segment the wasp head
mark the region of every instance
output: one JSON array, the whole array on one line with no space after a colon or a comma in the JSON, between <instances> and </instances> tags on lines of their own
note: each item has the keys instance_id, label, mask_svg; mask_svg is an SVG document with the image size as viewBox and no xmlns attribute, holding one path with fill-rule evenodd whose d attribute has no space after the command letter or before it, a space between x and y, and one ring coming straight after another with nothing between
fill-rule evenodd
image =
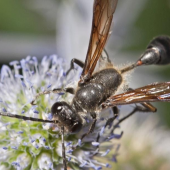
<instances>
[{"instance_id":1,"label":"wasp head","mask_svg":"<svg viewBox=\"0 0 170 170\"><path fill-rule=\"evenodd\" d=\"M80 116L70 105L65 102L56 102L56 104L55 102L51 108L51 112L53 116L53 120L57 120L58 122L58 126L59 128L63 126L64 126L67 132L75 133L79 131L82 127L83 123L81 122L83 122L81 117Z\"/></svg>"}]
</instances>

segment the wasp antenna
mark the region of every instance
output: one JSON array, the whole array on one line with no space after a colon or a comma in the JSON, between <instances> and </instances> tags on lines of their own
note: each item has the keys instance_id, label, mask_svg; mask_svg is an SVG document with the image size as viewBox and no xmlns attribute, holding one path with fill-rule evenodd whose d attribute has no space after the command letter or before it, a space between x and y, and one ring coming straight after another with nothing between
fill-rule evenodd
<instances>
[{"instance_id":1,"label":"wasp antenna","mask_svg":"<svg viewBox=\"0 0 170 170\"><path fill-rule=\"evenodd\" d=\"M0 112L0 115L3 116L15 118L24 120L28 120L37 122L50 123L58 123L58 121L54 120L45 120L31 117L21 116L22 115L17 115L9 113L4 113Z\"/></svg>"}]
</instances>

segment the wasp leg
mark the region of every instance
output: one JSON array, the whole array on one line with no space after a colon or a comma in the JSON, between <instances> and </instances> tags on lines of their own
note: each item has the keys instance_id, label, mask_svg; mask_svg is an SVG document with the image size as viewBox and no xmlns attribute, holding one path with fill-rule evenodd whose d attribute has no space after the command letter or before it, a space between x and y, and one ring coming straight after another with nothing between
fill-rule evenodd
<instances>
[{"instance_id":1,"label":"wasp leg","mask_svg":"<svg viewBox=\"0 0 170 170\"><path fill-rule=\"evenodd\" d=\"M154 107L151 103L147 102L142 102L144 103L140 103L144 108L148 109L148 112L156 112L157 110L158 109ZM133 88L128 88L127 91L133 91Z\"/></svg>"},{"instance_id":2,"label":"wasp leg","mask_svg":"<svg viewBox=\"0 0 170 170\"><path fill-rule=\"evenodd\" d=\"M113 66L113 65L106 50L104 49L99 59L99 68L103 68L105 64L106 68L108 66Z\"/></svg>"},{"instance_id":3,"label":"wasp leg","mask_svg":"<svg viewBox=\"0 0 170 170\"><path fill-rule=\"evenodd\" d=\"M112 107L112 108L114 116L108 119L105 125L105 128L107 126L111 126L113 122L117 117L119 113L119 111L117 107L118 106L116 106Z\"/></svg>"},{"instance_id":4,"label":"wasp leg","mask_svg":"<svg viewBox=\"0 0 170 170\"><path fill-rule=\"evenodd\" d=\"M81 67L82 69L84 66L84 62L83 62L80 60L75 58L74 57L71 61L69 70L66 72L66 77L70 72L70 71L74 69L74 63L75 63Z\"/></svg>"},{"instance_id":5,"label":"wasp leg","mask_svg":"<svg viewBox=\"0 0 170 170\"><path fill-rule=\"evenodd\" d=\"M58 88L50 90L44 90L44 91L37 94L36 95L32 101L31 100L31 105L36 105L35 101L40 97L40 96L52 93L67 93L74 94L75 92L74 88L70 87L63 89L62 88Z\"/></svg>"},{"instance_id":6,"label":"wasp leg","mask_svg":"<svg viewBox=\"0 0 170 170\"><path fill-rule=\"evenodd\" d=\"M104 49L100 58L103 60L108 61L106 62L111 63L111 61L108 54L106 50Z\"/></svg>"},{"instance_id":7,"label":"wasp leg","mask_svg":"<svg viewBox=\"0 0 170 170\"><path fill-rule=\"evenodd\" d=\"M139 112L156 112L157 109L149 103L145 102L143 103L139 103L143 106L137 105L136 106L129 114L128 114L119 120L113 127L112 131L110 132L113 132L115 128L116 129L117 128L119 124L134 114L134 113Z\"/></svg>"},{"instance_id":8,"label":"wasp leg","mask_svg":"<svg viewBox=\"0 0 170 170\"><path fill-rule=\"evenodd\" d=\"M95 127L97 119L96 117L96 113L91 113L91 115L93 119L93 121L90 127L88 132L82 135L81 140L89 134L92 133Z\"/></svg>"},{"instance_id":9,"label":"wasp leg","mask_svg":"<svg viewBox=\"0 0 170 170\"><path fill-rule=\"evenodd\" d=\"M156 112L157 110L158 109L151 104L152 103L146 102L142 102L144 103L139 103L143 106L147 109L148 109L148 112Z\"/></svg>"},{"instance_id":10,"label":"wasp leg","mask_svg":"<svg viewBox=\"0 0 170 170\"><path fill-rule=\"evenodd\" d=\"M112 107L113 115L114 113L113 117L110 118L106 121L105 128L108 126L111 127L112 125L112 124L119 114L119 108L118 110L117 106L113 106L115 107ZM98 142L100 139L100 134L99 132L96 140Z\"/></svg>"},{"instance_id":11,"label":"wasp leg","mask_svg":"<svg viewBox=\"0 0 170 170\"><path fill-rule=\"evenodd\" d=\"M82 68L84 67L84 62L81 61L81 60L74 58L71 60L70 67L67 71L66 73L66 77L70 72L70 71L74 69L74 63L78 65ZM109 56L106 50L104 49L102 54L100 58L100 63L102 59L102 63L104 61L112 65L111 63L111 59L110 61Z\"/></svg>"},{"instance_id":12,"label":"wasp leg","mask_svg":"<svg viewBox=\"0 0 170 170\"><path fill-rule=\"evenodd\" d=\"M64 126L61 127L62 143L62 152L63 162L64 170L67 170L67 165L65 151L64 138Z\"/></svg>"}]
</instances>

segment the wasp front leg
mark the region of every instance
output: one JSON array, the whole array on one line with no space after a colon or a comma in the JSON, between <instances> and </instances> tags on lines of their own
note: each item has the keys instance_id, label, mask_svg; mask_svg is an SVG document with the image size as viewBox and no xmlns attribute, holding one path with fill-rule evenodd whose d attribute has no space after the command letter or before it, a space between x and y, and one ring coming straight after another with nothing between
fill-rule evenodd
<instances>
[{"instance_id":1,"label":"wasp front leg","mask_svg":"<svg viewBox=\"0 0 170 170\"><path fill-rule=\"evenodd\" d=\"M54 93L67 93L74 94L75 93L75 89L71 87L67 87L69 88L63 88L65 89L59 88L55 88L51 90L44 90L43 92L37 93L33 100L31 101L31 105L36 105L35 101L41 96L44 95Z\"/></svg>"},{"instance_id":2,"label":"wasp front leg","mask_svg":"<svg viewBox=\"0 0 170 170\"><path fill-rule=\"evenodd\" d=\"M65 150L64 137L64 127L65 126L61 127L61 131L62 143L62 152L63 162L64 170L67 170L67 164Z\"/></svg>"}]
</instances>

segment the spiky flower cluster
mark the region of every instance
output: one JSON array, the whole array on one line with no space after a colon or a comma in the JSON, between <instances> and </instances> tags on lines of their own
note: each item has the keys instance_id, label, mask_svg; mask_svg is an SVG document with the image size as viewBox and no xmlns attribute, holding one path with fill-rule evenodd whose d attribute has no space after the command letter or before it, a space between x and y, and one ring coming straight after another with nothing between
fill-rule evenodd
<instances>
[{"instance_id":1,"label":"spiky flower cluster","mask_svg":"<svg viewBox=\"0 0 170 170\"><path fill-rule=\"evenodd\" d=\"M69 103L73 97L73 95L65 94L64 93L43 95L38 98L35 105L31 105L30 103L37 93L56 88L61 88L67 86L68 84L75 85L75 83L79 78L81 71L77 67L70 75L66 77L66 64L64 60L54 55L48 57L44 57L39 64L36 57L28 57L19 61L14 61L10 63L10 66L4 65L1 70L0 77L0 113L9 113L44 119L51 119L50 108L54 102L63 100ZM1 116L0 121L0 150L1 154L0 159L0 169L6 170L7 169L15 169L20 170L27 169L36 170L41 169L46 170L51 169L58 169L62 168L62 148L60 132L56 125L48 123L42 123L27 121ZM92 119L88 115L84 118L86 123L82 130L77 134L66 134L65 137L66 157L68 161L68 167L75 170L80 168L87 169L92 168L98 170L103 168L101 167L110 167L109 163L103 163L96 160L93 156L98 156L102 157L106 156L114 145L109 142L104 146L102 148L101 144L114 138L120 138L122 135L115 135L110 127L105 125L108 118L113 116L112 111L108 110L106 113L99 115L95 130L81 141L80 139L82 134L87 133ZM112 154L113 161L116 161L116 155Z\"/></svg>"}]
</instances>

